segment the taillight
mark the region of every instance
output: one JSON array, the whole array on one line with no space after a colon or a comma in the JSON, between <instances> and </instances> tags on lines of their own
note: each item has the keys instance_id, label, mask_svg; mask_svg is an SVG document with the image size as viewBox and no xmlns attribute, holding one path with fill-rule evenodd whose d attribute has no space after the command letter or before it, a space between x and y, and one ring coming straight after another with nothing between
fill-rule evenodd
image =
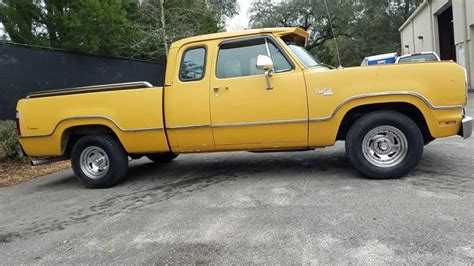
<instances>
[{"instance_id":1,"label":"taillight","mask_svg":"<svg viewBox=\"0 0 474 266\"><path fill-rule=\"evenodd\" d=\"M17 110L16 115L16 132L18 136L21 136L20 120L20 114Z\"/></svg>"}]
</instances>

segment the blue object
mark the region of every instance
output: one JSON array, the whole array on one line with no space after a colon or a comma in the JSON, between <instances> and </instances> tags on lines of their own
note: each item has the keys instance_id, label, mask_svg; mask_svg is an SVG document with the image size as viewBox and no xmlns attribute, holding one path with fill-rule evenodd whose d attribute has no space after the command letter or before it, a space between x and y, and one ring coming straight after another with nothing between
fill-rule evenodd
<instances>
[{"instance_id":1,"label":"blue object","mask_svg":"<svg viewBox=\"0 0 474 266\"><path fill-rule=\"evenodd\" d=\"M389 64L393 64L396 62L397 54L398 53L388 53L390 54L385 54L367 57L366 59L367 61L367 65L372 65Z\"/></svg>"}]
</instances>

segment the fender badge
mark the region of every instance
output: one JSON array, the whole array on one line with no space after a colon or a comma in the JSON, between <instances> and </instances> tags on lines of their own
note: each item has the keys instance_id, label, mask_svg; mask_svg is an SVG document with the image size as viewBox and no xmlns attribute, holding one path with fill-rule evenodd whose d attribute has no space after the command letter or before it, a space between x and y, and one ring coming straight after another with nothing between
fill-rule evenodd
<instances>
[{"instance_id":1,"label":"fender badge","mask_svg":"<svg viewBox=\"0 0 474 266\"><path fill-rule=\"evenodd\" d=\"M315 89L315 93L320 95L329 96L334 94L335 93L331 90L333 89L326 88L322 88L324 89Z\"/></svg>"}]
</instances>

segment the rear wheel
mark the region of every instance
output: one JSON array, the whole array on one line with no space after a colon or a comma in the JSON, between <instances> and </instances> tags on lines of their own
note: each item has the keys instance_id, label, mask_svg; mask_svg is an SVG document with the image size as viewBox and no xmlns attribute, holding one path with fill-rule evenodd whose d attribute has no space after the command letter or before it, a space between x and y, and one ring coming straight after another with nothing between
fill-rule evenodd
<instances>
[{"instance_id":1,"label":"rear wheel","mask_svg":"<svg viewBox=\"0 0 474 266\"><path fill-rule=\"evenodd\" d=\"M403 114L392 111L378 111L365 115L353 124L348 133L346 139L346 152L350 161L353 166L366 176L370 178L385 179L399 178L407 174L416 167L420 160L423 152L424 142L422 134L415 122Z\"/></svg>"},{"instance_id":2,"label":"rear wheel","mask_svg":"<svg viewBox=\"0 0 474 266\"><path fill-rule=\"evenodd\" d=\"M171 152L166 152L168 153L164 153L150 154L146 155L148 159L149 159L155 163L166 163L170 162L176 158L179 155Z\"/></svg>"},{"instance_id":3,"label":"rear wheel","mask_svg":"<svg viewBox=\"0 0 474 266\"><path fill-rule=\"evenodd\" d=\"M113 186L121 181L126 175L128 167L128 159L127 154L123 147L115 137L108 135L90 135L80 138L74 146L71 155L71 161L73 170L75 174L84 185L89 188L105 188Z\"/></svg>"}]
</instances>

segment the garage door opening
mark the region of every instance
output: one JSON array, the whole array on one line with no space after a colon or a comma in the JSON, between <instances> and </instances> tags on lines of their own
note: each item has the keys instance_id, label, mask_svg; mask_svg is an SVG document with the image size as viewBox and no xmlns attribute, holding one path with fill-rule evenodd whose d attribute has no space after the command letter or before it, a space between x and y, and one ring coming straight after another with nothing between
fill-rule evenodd
<instances>
[{"instance_id":1,"label":"garage door opening","mask_svg":"<svg viewBox=\"0 0 474 266\"><path fill-rule=\"evenodd\" d=\"M452 6L451 6L438 15L438 26L439 36L440 52L440 56L442 60L451 60L456 61L456 51L454 39L453 11Z\"/></svg>"}]
</instances>

